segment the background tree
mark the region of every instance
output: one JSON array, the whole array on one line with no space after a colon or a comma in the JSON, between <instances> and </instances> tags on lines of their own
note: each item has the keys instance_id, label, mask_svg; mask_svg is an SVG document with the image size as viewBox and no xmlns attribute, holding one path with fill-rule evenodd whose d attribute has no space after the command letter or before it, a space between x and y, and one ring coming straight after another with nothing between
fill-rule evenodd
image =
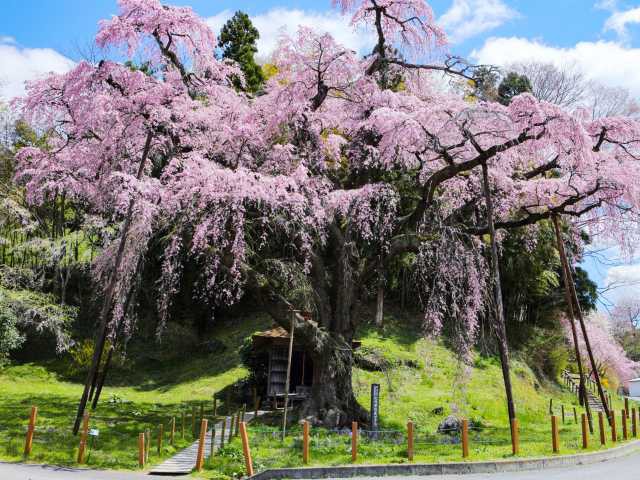
<instances>
[{"instance_id":1,"label":"background tree","mask_svg":"<svg viewBox=\"0 0 640 480\"><path fill-rule=\"evenodd\" d=\"M239 64L244 76L244 80L247 90L254 93L260 90L265 80L261 66L257 64L254 57L257 52L257 48L256 43L259 38L259 32L253 25L248 15L241 11L237 11L232 18L227 21L220 31L218 47L222 49L222 56L235 61ZM236 84L239 88L241 83L237 80Z\"/></svg>"},{"instance_id":2,"label":"background tree","mask_svg":"<svg viewBox=\"0 0 640 480\"><path fill-rule=\"evenodd\" d=\"M498 101L504 105L508 105L515 96L524 93L528 93L532 91L531 83L526 75L519 74L516 72L509 72L501 81L497 89Z\"/></svg>"}]
</instances>

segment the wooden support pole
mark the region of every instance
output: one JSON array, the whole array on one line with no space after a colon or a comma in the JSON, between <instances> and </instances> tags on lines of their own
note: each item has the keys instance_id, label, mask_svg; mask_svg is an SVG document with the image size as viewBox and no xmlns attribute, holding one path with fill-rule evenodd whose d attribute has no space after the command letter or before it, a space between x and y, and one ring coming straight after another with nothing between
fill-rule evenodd
<instances>
[{"instance_id":1,"label":"wooden support pole","mask_svg":"<svg viewBox=\"0 0 640 480\"><path fill-rule=\"evenodd\" d=\"M186 416L184 411L182 411L181 416L181 438L184 439L185 435L185 418Z\"/></svg>"},{"instance_id":2,"label":"wooden support pole","mask_svg":"<svg viewBox=\"0 0 640 480\"><path fill-rule=\"evenodd\" d=\"M282 441L284 441L286 434L287 418L291 371L292 358L294 337L294 330L295 326L294 322L296 313L294 311L290 311L291 317L289 336L288 360L287 367L285 383L285 390L283 418L282 429Z\"/></svg>"},{"instance_id":3,"label":"wooden support pole","mask_svg":"<svg viewBox=\"0 0 640 480\"><path fill-rule=\"evenodd\" d=\"M246 472L249 477L254 475L253 465L250 448L246 424L245 422L241 422L240 427L240 431L243 449L243 453L245 460L246 468Z\"/></svg>"},{"instance_id":4,"label":"wooden support pole","mask_svg":"<svg viewBox=\"0 0 640 480\"><path fill-rule=\"evenodd\" d=\"M582 444L582 448L587 450L588 446L588 426L587 417L585 413L581 413L581 422Z\"/></svg>"},{"instance_id":5,"label":"wooden support pole","mask_svg":"<svg viewBox=\"0 0 640 480\"><path fill-rule=\"evenodd\" d=\"M635 407L631 409L632 423L632 435L635 439L637 436L637 422L636 409Z\"/></svg>"},{"instance_id":6,"label":"wooden support pole","mask_svg":"<svg viewBox=\"0 0 640 480\"><path fill-rule=\"evenodd\" d=\"M24 451L24 456L27 457L29 456L32 450L33 440L37 417L37 410L38 410L36 406L32 406L30 414L29 419L28 427L26 435Z\"/></svg>"},{"instance_id":7,"label":"wooden support pole","mask_svg":"<svg viewBox=\"0 0 640 480\"><path fill-rule=\"evenodd\" d=\"M309 434L310 426L309 422L305 420L303 424L303 462L305 465L309 463L310 457L309 443L310 441Z\"/></svg>"},{"instance_id":8,"label":"wooden support pole","mask_svg":"<svg viewBox=\"0 0 640 480\"><path fill-rule=\"evenodd\" d=\"M241 422L245 422L246 410L246 403L244 403L242 407L241 414Z\"/></svg>"},{"instance_id":9,"label":"wooden support pole","mask_svg":"<svg viewBox=\"0 0 640 480\"><path fill-rule=\"evenodd\" d=\"M617 431L616 424L615 411L611 410L610 414L610 418L611 434L612 442L616 442L617 440Z\"/></svg>"},{"instance_id":10,"label":"wooden support pole","mask_svg":"<svg viewBox=\"0 0 640 480\"><path fill-rule=\"evenodd\" d=\"M210 457L213 457L215 454L215 450L216 430L216 426L215 421L212 421L211 431L210 448Z\"/></svg>"},{"instance_id":11,"label":"wooden support pole","mask_svg":"<svg viewBox=\"0 0 640 480\"><path fill-rule=\"evenodd\" d=\"M151 433L149 429L145 429L145 463L148 463L149 459L150 448L151 442Z\"/></svg>"},{"instance_id":12,"label":"wooden support pole","mask_svg":"<svg viewBox=\"0 0 640 480\"><path fill-rule=\"evenodd\" d=\"M553 400L554 399L550 398L549 403L549 414L552 415L553 415Z\"/></svg>"},{"instance_id":13,"label":"wooden support pole","mask_svg":"<svg viewBox=\"0 0 640 480\"><path fill-rule=\"evenodd\" d=\"M176 418L174 417L173 416L171 420L170 437L170 445L173 446L174 446L176 425Z\"/></svg>"},{"instance_id":14,"label":"wooden support pole","mask_svg":"<svg viewBox=\"0 0 640 480\"><path fill-rule=\"evenodd\" d=\"M217 399L214 393L213 398L213 414L214 418L217 417Z\"/></svg>"},{"instance_id":15,"label":"wooden support pole","mask_svg":"<svg viewBox=\"0 0 640 480\"><path fill-rule=\"evenodd\" d=\"M80 441L77 459L77 464L84 464L84 455L86 448L88 432L89 424L89 413L84 413L83 418L82 427L80 437Z\"/></svg>"},{"instance_id":16,"label":"wooden support pole","mask_svg":"<svg viewBox=\"0 0 640 480\"><path fill-rule=\"evenodd\" d=\"M627 414L626 410L622 410L621 412L622 418L622 422L623 440L628 440L628 433L627 418Z\"/></svg>"},{"instance_id":17,"label":"wooden support pole","mask_svg":"<svg viewBox=\"0 0 640 480\"><path fill-rule=\"evenodd\" d=\"M198 425L201 425L202 419L204 419L204 402L202 402L200 403L200 407L199 416Z\"/></svg>"},{"instance_id":18,"label":"wooden support pole","mask_svg":"<svg viewBox=\"0 0 640 480\"><path fill-rule=\"evenodd\" d=\"M164 426L161 422L158 426L158 433L157 448L157 452L160 456L162 449L163 440L164 432Z\"/></svg>"},{"instance_id":19,"label":"wooden support pole","mask_svg":"<svg viewBox=\"0 0 640 480\"><path fill-rule=\"evenodd\" d=\"M469 458L469 443L468 428L469 424L467 419L462 419L462 430L461 434L462 448L462 454L463 458Z\"/></svg>"},{"instance_id":20,"label":"wooden support pole","mask_svg":"<svg viewBox=\"0 0 640 480\"><path fill-rule=\"evenodd\" d=\"M144 468L145 464L145 434L143 433L139 433L138 442L138 458L139 466L140 468Z\"/></svg>"},{"instance_id":21,"label":"wooden support pole","mask_svg":"<svg viewBox=\"0 0 640 480\"><path fill-rule=\"evenodd\" d=\"M236 423L234 432L234 436L238 436L239 432L239 429L241 421L241 411L238 411L236 414Z\"/></svg>"},{"instance_id":22,"label":"wooden support pole","mask_svg":"<svg viewBox=\"0 0 640 480\"><path fill-rule=\"evenodd\" d=\"M574 423L577 424L578 424L578 420L576 407L573 407Z\"/></svg>"},{"instance_id":23,"label":"wooden support pole","mask_svg":"<svg viewBox=\"0 0 640 480\"><path fill-rule=\"evenodd\" d=\"M627 397L625 397L624 400L624 405L625 415L628 419L629 417L629 402Z\"/></svg>"},{"instance_id":24,"label":"wooden support pole","mask_svg":"<svg viewBox=\"0 0 640 480\"><path fill-rule=\"evenodd\" d=\"M552 417L551 415L552 439L552 445L553 453L559 453L559 440L558 425L558 421L557 416L553 415Z\"/></svg>"},{"instance_id":25,"label":"wooden support pole","mask_svg":"<svg viewBox=\"0 0 640 480\"><path fill-rule=\"evenodd\" d=\"M235 422L234 420L234 416L232 415L230 419L228 437L228 443L230 444L232 440L233 436L233 431Z\"/></svg>"},{"instance_id":26,"label":"wooden support pole","mask_svg":"<svg viewBox=\"0 0 640 480\"><path fill-rule=\"evenodd\" d=\"M351 452L352 462L356 463L357 459L357 455L358 435L358 422L353 421L352 423L351 446Z\"/></svg>"},{"instance_id":27,"label":"wooden support pole","mask_svg":"<svg viewBox=\"0 0 640 480\"><path fill-rule=\"evenodd\" d=\"M519 428L518 419L516 418L511 420L511 428L512 450L512 455L519 455Z\"/></svg>"},{"instance_id":28,"label":"wooden support pole","mask_svg":"<svg viewBox=\"0 0 640 480\"><path fill-rule=\"evenodd\" d=\"M225 434L227 426L227 417L225 416L222 420L222 424L220 438L220 448L223 448L225 443Z\"/></svg>"},{"instance_id":29,"label":"wooden support pole","mask_svg":"<svg viewBox=\"0 0 640 480\"><path fill-rule=\"evenodd\" d=\"M199 472L202 470L204 464L205 450L205 441L208 423L207 419L203 418L200 423L198 448L196 460L195 470Z\"/></svg>"},{"instance_id":30,"label":"wooden support pole","mask_svg":"<svg viewBox=\"0 0 640 480\"><path fill-rule=\"evenodd\" d=\"M196 435L196 406L192 406L192 416L191 420L192 426L191 428L192 432L192 437L195 437Z\"/></svg>"},{"instance_id":31,"label":"wooden support pole","mask_svg":"<svg viewBox=\"0 0 640 480\"><path fill-rule=\"evenodd\" d=\"M599 432L600 436L600 442L603 447L606 443L606 438L604 424L603 412L599 410L598 415Z\"/></svg>"},{"instance_id":32,"label":"wooden support pole","mask_svg":"<svg viewBox=\"0 0 640 480\"><path fill-rule=\"evenodd\" d=\"M413 461L414 455L414 425L412 421L408 421L407 426L407 457L409 461Z\"/></svg>"}]
</instances>

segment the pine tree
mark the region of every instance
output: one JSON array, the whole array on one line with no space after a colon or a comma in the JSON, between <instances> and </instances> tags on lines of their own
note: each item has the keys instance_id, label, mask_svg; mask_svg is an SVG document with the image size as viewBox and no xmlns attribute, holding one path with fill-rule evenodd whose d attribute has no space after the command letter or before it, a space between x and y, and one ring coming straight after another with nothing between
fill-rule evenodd
<instances>
[{"instance_id":1,"label":"pine tree","mask_svg":"<svg viewBox=\"0 0 640 480\"><path fill-rule=\"evenodd\" d=\"M222 58L227 58L238 62L244 74L245 80L245 88L247 91L254 92L260 90L264 82L264 76L261 68L255 61L254 56L257 51L256 42L259 38L259 32L253 25L247 14L241 11L237 11L231 19L229 19L222 29L219 38L219 45L223 50ZM241 87L240 81L238 81L236 87Z\"/></svg>"}]
</instances>

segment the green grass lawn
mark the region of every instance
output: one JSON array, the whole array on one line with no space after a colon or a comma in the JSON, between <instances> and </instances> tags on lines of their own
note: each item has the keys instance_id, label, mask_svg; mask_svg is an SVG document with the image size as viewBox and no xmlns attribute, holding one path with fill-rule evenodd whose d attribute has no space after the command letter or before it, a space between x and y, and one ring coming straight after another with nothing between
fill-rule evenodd
<instances>
[{"instance_id":1,"label":"green grass lawn","mask_svg":"<svg viewBox=\"0 0 640 480\"><path fill-rule=\"evenodd\" d=\"M391 325L381 331L365 329L359 335L363 349L387 360L393 367L381 372L354 369L353 384L359 401L368 408L371 382L381 384L380 411L381 433L376 441L361 434L358 463L407 463L406 426L408 420L413 421L416 429L415 462L446 462L463 460L458 436L436 434L438 425L449 414L461 415L471 421L469 461L512 458L500 365L496 360L476 356L471 366L459 363L452 352L439 343L422 338L407 328ZM228 347L222 353L196 356L182 361L151 362L140 370L117 376L104 390L100 407L93 415L90 426L99 430L98 438L89 444L88 465L98 468L137 469L137 435L147 429L151 432L150 464L155 464L193 441L191 412L195 406L198 418L200 405L204 405L206 417L211 418L212 395L244 377L247 373L240 363L238 348L247 336L270 325L269 319L260 317L228 324L215 337ZM30 406L37 405L39 410L33 452L28 461L67 465L74 465L79 441L70 432L82 385L62 379L46 366L27 364L7 367L0 371L0 460L21 461ZM580 427L573 419L573 408L582 413L574 395L553 383L539 381L525 364L514 358L512 372L521 439L520 457L551 456L549 401L553 397L554 411L560 417L560 405L566 406L566 422L560 425L561 453L581 452ZM265 421L248 428L256 471L274 467L302 466L300 426L293 424L285 441L280 441L277 428ZM313 428L312 432L311 465L337 465L351 463L349 433ZM243 475L244 465L240 441L235 439L207 463L203 476L210 478L226 478ZM176 416L177 428L174 446L170 445L168 432L171 418ZM614 405L618 420L618 431L621 438L620 412L624 403L615 397ZM157 442L160 423L164 425L163 447L158 454ZM591 438L590 450L600 449L595 422L596 434ZM186 414L184 439L181 424L182 413ZM272 425L279 423L276 417L269 420ZM612 445L607 432L607 448Z\"/></svg>"}]
</instances>

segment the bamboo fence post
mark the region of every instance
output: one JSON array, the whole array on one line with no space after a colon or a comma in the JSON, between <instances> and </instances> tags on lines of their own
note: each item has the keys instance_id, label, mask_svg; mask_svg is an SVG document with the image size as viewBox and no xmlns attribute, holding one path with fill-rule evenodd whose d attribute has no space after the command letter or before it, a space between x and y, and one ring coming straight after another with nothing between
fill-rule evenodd
<instances>
[{"instance_id":1,"label":"bamboo fence post","mask_svg":"<svg viewBox=\"0 0 640 480\"><path fill-rule=\"evenodd\" d=\"M628 440L628 436L627 419L626 412L627 411L623 410L621 411L622 417L622 426L623 436L623 440Z\"/></svg>"},{"instance_id":2,"label":"bamboo fence post","mask_svg":"<svg viewBox=\"0 0 640 480\"><path fill-rule=\"evenodd\" d=\"M601 445L605 445L606 443L606 439L604 425L604 420L602 411L599 411L598 414L599 431L600 435L600 441Z\"/></svg>"},{"instance_id":3,"label":"bamboo fence post","mask_svg":"<svg viewBox=\"0 0 640 480\"><path fill-rule=\"evenodd\" d=\"M636 409L634 406L631 410L632 422L632 435L634 438L637 437L637 424Z\"/></svg>"},{"instance_id":4,"label":"bamboo fence post","mask_svg":"<svg viewBox=\"0 0 640 480\"><path fill-rule=\"evenodd\" d=\"M220 446L221 450L224 446L225 440L225 435L227 424L227 418L225 415L222 421L222 425L220 437Z\"/></svg>"},{"instance_id":5,"label":"bamboo fence post","mask_svg":"<svg viewBox=\"0 0 640 480\"><path fill-rule=\"evenodd\" d=\"M31 409L28 426L25 442L24 452L24 456L28 457L32 451L33 439L37 417L37 406L32 406Z\"/></svg>"},{"instance_id":6,"label":"bamboo fence post","mask_svg":"<svg viewBox=\"0 0 640 480\"><path fill-rule=\"evenodd\" d=\"M409 461L413 461L414 455L414 425L412 421L408 421L407 426L407 456Z\"/></svg>"},{"instance_id":7,"label":"bamboo fence post","mask_svg":"<svg viewBox=\"0 0 640 480\"><path fill-rule=\"evenodd\" d=\"M558 425L557 416L553 415L552 417L551 415L552 438L552 443L553 453L559 453L559 442Z\"/></svg>"},{"instance_id":8,"label":"bamboo fence post","mask_svg":"<svg viewBox=\"0 0 640 480\"><path fill-rule=\"evenodd\" d=\"M242 441L243 451L246 466L247 474L250 478L254 473L250 447L248 437L246 423L241 421L240 426L240 432Z\"/></svg>"},{"instance_id":9,"label":"bamboo fence post","mask_svg":"<svg viewBox=\"0 0 640 480\"><path fill-rule=\"evenodd\" d=\"M211 433L210 448L210 457L213 457L215 454L215 448L216 430L216 426L215 421L212 421Z\"/></svg>"},{"instance_id":10,"label":"bamboo fence post","mask_svg":"<svg viewBox=\"0 0 640 480\"><path fill-rule=\"evenodd\" d=\"M139 466L140 468L144 468L145 464L145 434L143 433L139 433L138 440L138 458Z\"/></svg>"},{"instance_id":11,"label":"bamboo fence post","mask_svg":"<svg viewBox=\"0 0 640 480\"><path fill-rule=\"evenodd\" d=\"M617 431L616 424L615 411L611 410L610 422L611 428L611 434L612 442L616 442L617 440Z\"/></svg>"},{"instance_id":12,"label":"bamboo fence post","mask_svg":"<svg viewBox=\"0 0 640 480\"><path fill-rule=\"evenodd\" d=\"M356 462L357 458L357 454L358 432L358 422L353 421L352 424L351 447L351 452L352 462Z\"/></svg>"},{"instance_id":13,"label":"bamboo fence post","mask_svg":"<svg viewBox=\"0 0 640 480\"><path fill-rule=\"evenodd\" d=\"M565 424L565 408L563 404L561 406L561 411L562 423Z\"/></svg>"},{"instance_id":14,"label":"bamboo fence post","mask_svg":"<svg viewBox=\"0 0 640 480\"><path fill-rule=\"evenodd\" d=\"M146 429L145 432L145 463L147 463L149 459L150 448L151 442L151 434L150 429Z\"/></svg>"},{"instance_id":15,"label":"bamboo fence post","mask_svg":"<svg viewBox=\"0 0 640 480\"><path fill-rule=\"evenodd\" d=\"M198 472L202 470L204 462L204 454L205 440L207 428L208 420L203 418L200 423L198 448L195 469Z\"/></svg>"},{"instance_id":16,"label":"bamboo fence post","mask_svg":"<svg viewBox=\"0 0 640 480\"><path fill-rule=\"evenodd\" d=\"M89 414L85 413L83 416L82 428L80 437L80 441L77 459L77 463L80 464L84 463L84 453L86 449L87 440L89 423Z\"/></svg>"},{"instance_id":17,"label":"bamboo fence post","mask_svg":"<svg viewBox=\"0 0 640 480\"><path fill-rule=\"evenodd\" d=\"M170 438L170 445L174 447L176 421L175 417L172 417L171 421Z\"/></svg>"},{"instance_id":18,"label":"bamboo fence post","mask_svg":"<svg viewBox=\"0 0 640 480\"><path fill-rule=\"evenodd\" d=\"M310 459L309 450L309 423L306 419L303 424L303 463L308 465Z\"/></svg>"},{"instance_id":19,"label":"bamboo fence post","mask_svg":"<svg viewBox=\"0 0 640 480\"><path fill-rule=\"evenodd\" d=\"M519 419L515 418L511 420L511 430L512 448L512 452L514 456L519 454L519 427L518 420Z\"/></svg>"},{"instance_id":20,"label":"bamboo fence post","mask_svg":"<svg viewBox=\"0 0 640 480\"><path fill-rule=\"evenodd\" d=\"M463 418L462 423L462 433L461 437L462 445L462 454L463 458L468 458L469 456L469 451L468 428L468 420Z\"/></svg>"},{"instance_id":21,"label":"bamboo fence post","mask_svg":"<svg viewBox=\"0 0 640 480\"><path fill-rule=\"evenodd\" d=\"M588 446L588 424L587 417L585 413L581 413L581 422L582 444L582 448L587 450Z\"/></svg>"}]
</instances>

